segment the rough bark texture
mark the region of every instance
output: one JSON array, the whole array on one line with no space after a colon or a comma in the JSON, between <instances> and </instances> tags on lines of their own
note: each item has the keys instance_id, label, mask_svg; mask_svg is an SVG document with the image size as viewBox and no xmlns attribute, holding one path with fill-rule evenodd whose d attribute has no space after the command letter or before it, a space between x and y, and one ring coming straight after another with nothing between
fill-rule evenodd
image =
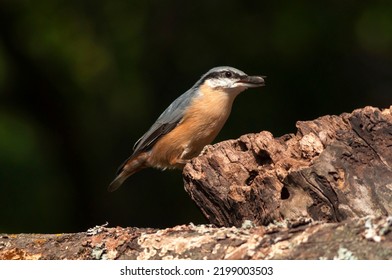
<instances>
[{"instance_id":1,"label":"rough bark texture","mask_svg":"<svg viewBox=\"0 0 392 280\"><path fill-rule=\"evenodd\" d=\"M315 120L297 123L298 133L275 138L268 132L245 135L236 140L225 141L208 147L201 156L194 159L184 169L185 188L210 222L218 226L240 226L248 220L257 225L266 225L272 221L295 220L303 218L329 222L339 222L349 218L363 217L367 215L391 215L392 211L392 117L390 109L380 110L371 106L338 116L324 116Z\"/></svg>"},{"instance_id":2,"label":"rough bark texture","mask_svg":"<svg viewBox=\"0 0 392 280\"><path fill-rule=\"evenodd\" d=\"M184 225L162 230L152 229L124 228L113 228L97 227L85 233L63 234L38 234L0 235L0 260L7 259L392 259L392 217L353 219L338 223L308 223L304 221L299 221L295 224L285 224L243 228L218 228L207 225Z\"/></svg>"},{"instance_id":3,"label":"rough bark texture","mask_svg":"<svg viewBox=\"0 0 392 280\"><path fill-rule=\"evenodd\" d=\"M226 141L207 147L204 153L187 164L183 172L186 190L213 225L185 225L166 229L110 228L99 226L82 233L62 234L24 234L16 235L0 234L0 259L335 259L392 259L392 153L392 109L366 108L338 116L325 116L313 121L297 123L298 133L275 138L268 132L244 135L237 140Z\"/></svg>"}]
</instances>

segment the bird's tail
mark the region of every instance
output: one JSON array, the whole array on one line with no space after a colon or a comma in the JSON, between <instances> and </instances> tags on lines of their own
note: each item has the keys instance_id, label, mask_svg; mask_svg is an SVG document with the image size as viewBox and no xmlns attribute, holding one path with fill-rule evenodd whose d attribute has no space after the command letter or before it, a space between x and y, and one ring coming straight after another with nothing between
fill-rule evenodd
<instances>
[{"instance_id":1,"label":"bird's tail","mask_svg":"<svg viewBox=\"0 0 392 280\"><path fill-rule=\"evenodd\" d=\"M141 170L147 167L146 164L146 160L148 156L146 153L141 153L137 155L133 155L124 162L118 169L116 178L112 181L108 187L108 192L112 192L118 189L124 182L128 177Z\"/></svg>"}]
</instances>

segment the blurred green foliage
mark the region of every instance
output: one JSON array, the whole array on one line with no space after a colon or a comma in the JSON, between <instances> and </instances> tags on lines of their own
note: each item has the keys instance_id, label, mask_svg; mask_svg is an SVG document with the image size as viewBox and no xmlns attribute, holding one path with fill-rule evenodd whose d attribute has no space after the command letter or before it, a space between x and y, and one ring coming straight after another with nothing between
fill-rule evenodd
<instances>
[{"instance_id":1,"label":"blurred green foliage","mask_svg":"<svg viewBox=\"0 0 392 280\"><path fill-rule=\"evenodd\" d=\"M295 121L312 119L325 114L337 114L368 105L386 107L392 104L392 1L330 1L326 2L304 1L174 1L90 0L86 1L64 0L1 0L0 8L0 232L65 232L80 231L108 221L111 226L165 227L188 222L200 223L205 221L183 189L181 171L145 170L131 177L119 191L107 194L106 188L114 176L115 170L130 153L133 143L144 133L171 101L194 84L201 75L212 67L222 65L234 66L248 73L268 75L266 88L250 90L237 97L231 117L216 141L237 137L246 133L269 130L276 136L295 131Z\"/></svg>"}]
</instances>

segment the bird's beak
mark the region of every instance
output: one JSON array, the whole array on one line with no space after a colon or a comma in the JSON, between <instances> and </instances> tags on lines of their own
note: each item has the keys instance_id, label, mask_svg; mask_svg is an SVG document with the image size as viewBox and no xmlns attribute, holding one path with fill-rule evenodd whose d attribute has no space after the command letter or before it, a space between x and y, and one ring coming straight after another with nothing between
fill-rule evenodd
<instances>
[{"instance_id":1,"label":"bird's beak","mask_svg":"<svg viewBox=\"0 0 392 280\"><path fill-rule=\"evenodd\" d=\"M242 76L240 80L236 82L236 84L243 85L247 87L260 87L265 85L264 77L265 78L267 77L265 76Z\"/></svg>"}]
</instances>

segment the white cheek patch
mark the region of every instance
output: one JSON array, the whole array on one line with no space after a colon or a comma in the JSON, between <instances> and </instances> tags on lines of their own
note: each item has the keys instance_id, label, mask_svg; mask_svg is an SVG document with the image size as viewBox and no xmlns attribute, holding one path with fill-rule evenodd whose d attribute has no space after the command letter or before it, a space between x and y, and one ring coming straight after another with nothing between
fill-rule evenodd
<instances>
[{"instance_id":1,"label":"white cheek patch","mask_svg":"<svg viewBox=\"0 0 392 280\"><path fill-rule=\"evenodd\" d=\"M220 87L227 88L231 88L236 87L236 86L231 79L227 78L221 78L217 79L210 79L206 80L207 87L208 86L212 88L216 88Z\"/></svg>"}]
</instances>

